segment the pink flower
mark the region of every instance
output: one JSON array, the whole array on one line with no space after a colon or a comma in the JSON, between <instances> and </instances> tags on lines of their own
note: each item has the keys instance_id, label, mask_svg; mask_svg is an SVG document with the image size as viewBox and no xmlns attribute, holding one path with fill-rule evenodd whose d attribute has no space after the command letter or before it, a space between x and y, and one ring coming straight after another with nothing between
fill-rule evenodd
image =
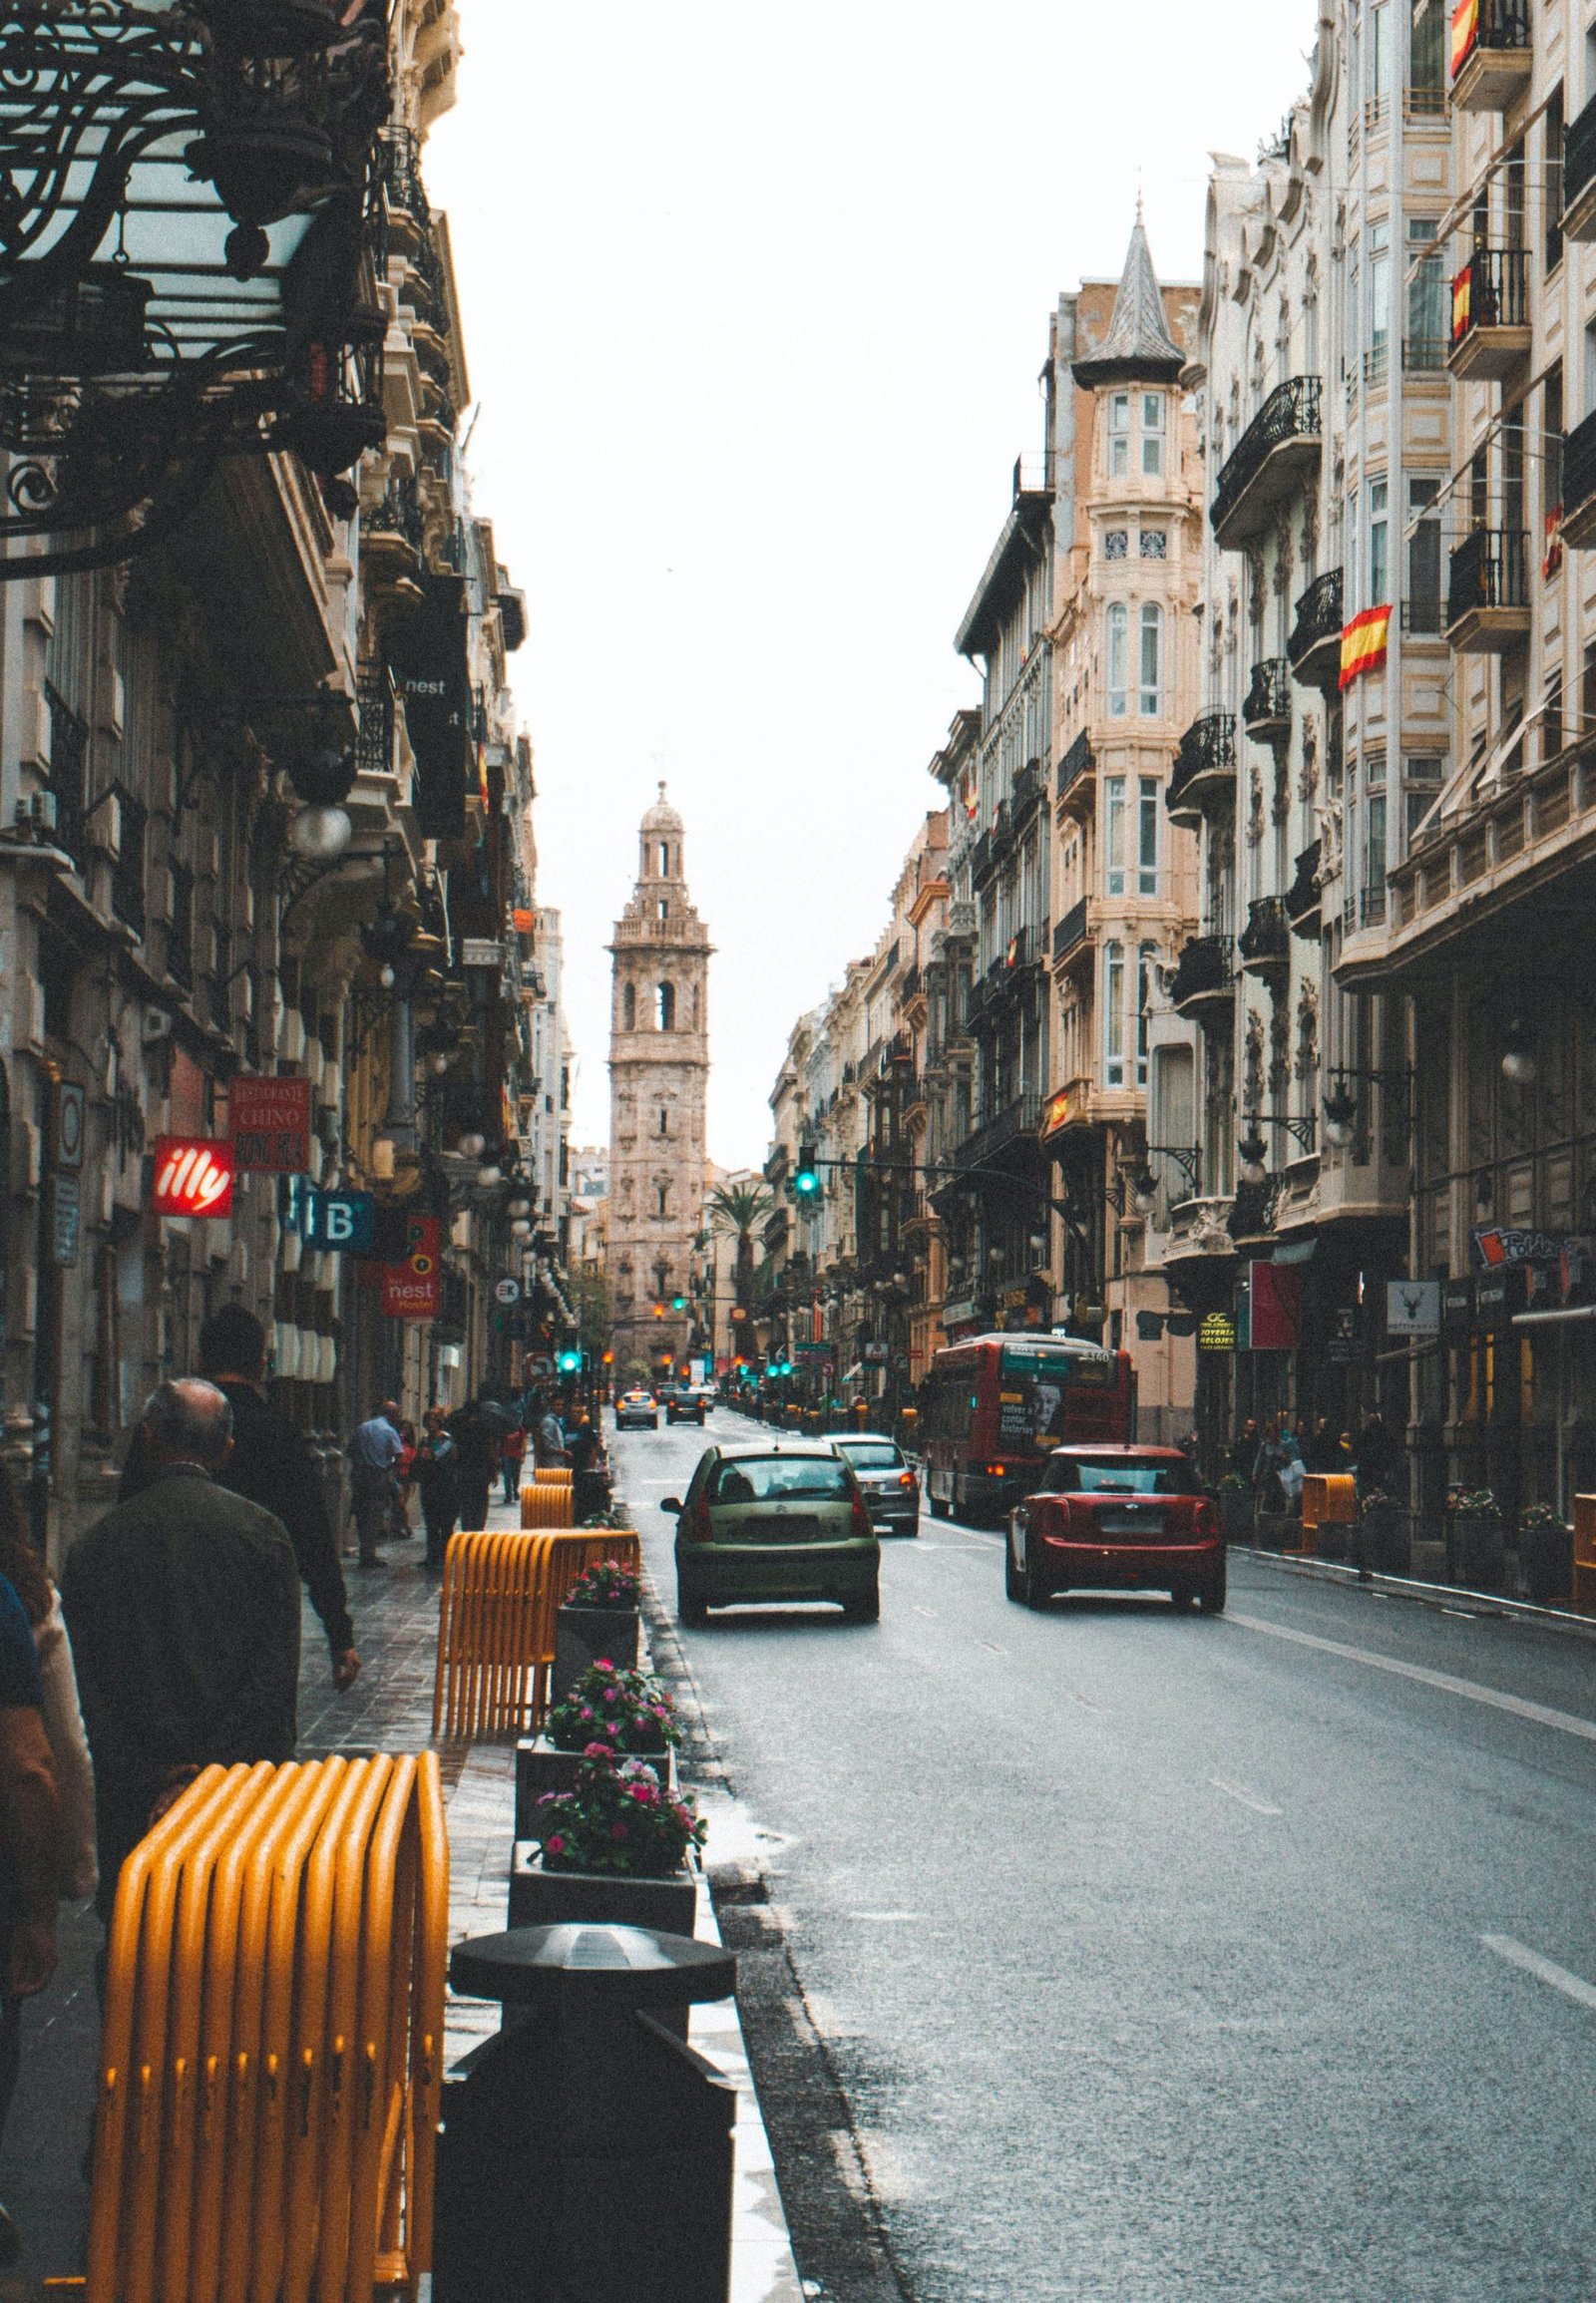
<instances>
[{"instance_id":1,"label":"pink flower","mask_svg":"<svg viewBox=\"0 0 1596 2303\"><path fill-rule=\"evenodd\" d=\"M590 1720L595 1716L591 1707L584 1706L581 1711L580 1717L584 1720Z\"/></svg>"},{"instance_id":2,"label":"pink flower","mask_svg":"<svg viewBox=\"0 0 1596 2303\"><path fill-rule=\"evenodd\" d=\"M595 1668L600 1671L613 1672L615 1668L612 1662L607 1659L597 1659Z\"/></svg>"},{"instance_id":3,"label":"pink flower","mask_svg":"<svg viewBox=\"0 0 1596 2303\"><path fill-rule=\"evenodd\" d=\"M613 1687L608 1687L603 1692L603 1699L605 1702L612 1703L616 1701L618 1691Z\"/></svg>"},{"instance_id":4,"label":"pink flower","mask_svg":"<svg viewBox=\"0 0 1596 2303\"><path fill-rule=\"evenodd\" d=\"M566 1843L564 1837L559 1834L551 1834L545 1842L546 1852L557 1855L565 1851Z\"/></svg>"},{"instance_id":5,"label":"pink flower","mask_svg":"<svg viewBox=\"0 0 1596 2303\"><path fill-rule=\"evenodd\" d=\"M584 1749L584 1756L589 1759L607 1760L613 1755L607 1742L592 1741Z\"/></svg>"},{"instance_id":6,"label":"pink flower","mask_svg":"<svg viewBox=\"0 0 1596 2303\"><path fill-rule=\"evenodd\" d=\"M658 1794L656 1790L641 1782L634 1782L629 1787L629 1796L639 1803L652 1804L657 1801Z\"/></svg>"}]
</instances>

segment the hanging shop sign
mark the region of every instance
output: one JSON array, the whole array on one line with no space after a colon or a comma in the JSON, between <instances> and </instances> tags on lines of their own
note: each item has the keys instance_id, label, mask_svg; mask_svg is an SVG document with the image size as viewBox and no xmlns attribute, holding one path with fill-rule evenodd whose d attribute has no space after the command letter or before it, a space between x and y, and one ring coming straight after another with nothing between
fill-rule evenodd
<instances>
[{"instance_id":1,"label":"hanging shop sign","mask_svg":"<svg viewBox=\"0 0 1596 2303\"><path fill-rule=\"evenodd\" d=\"M507 1277L500 1280L495 1286L495 1299L498 1304L509 1307L518 1304L522 1294L520 1282L513 1278Z\"/></svg>"},{"instance_id":2,"label":"hanging shop sign","mask_svg":"<svg viewBox=\"0 0 1596 2303\"><path fill-rule=\"evenodd\" d=\"M86 1089L74 1083L60 1080L55 1087L53 1163L58 1173L76 1175L82 1171L86 1123Z\"/></svg>"},{"instance_id":3,"label":"hanging shop sign","mask_svg":"<svg viewBox=\"0 0 1596 2303\"><path fill-rule=\"evenodd\" d=\"M310 1166L311 1082L306 1077L238 1076L229 1088L229 1127L237 1170L295 1175L305 1173Z\"/></svg>"},{"instance_id":4,"label":"hanging shop sign","mask_svg":"<svg viewBox=\"0 0 1596 2303\"><path fill-rule=\"evenodd\" d=\"M441 1222L437 1217L414 1216L407 1219L407 1251L403 1261L383 1266L382 1309L384 1317L402 1319L435 1319L441 1308Z\"/></svg>"},{"instance_id":5,"label":"hanging shop sign","mask_svg":"<svg viewBox=\"0 0 1596 2303\"><path fill-rule=\"evenodd\" d=\"M1211 1352L1234 1352L1237 1345L1237 1330L1235 1321L1226 1313L1214 1312L1205 1317L1198 1332L1198 1344L1200 1349Z\"/></svg>"},{"instance_id":6,"label":"hanging shop sign","mask_svg":"<svg viewBox=\"0 0 1596 2303\"><path fill-rule=\"evenodd\" d=\"M1349 1366L1357 1363L1359 1353L1359 1338L1357 1308L1344 1306L1336 1310L1332 1332L1325 1342L1324 1350L1325 1362L1330 1365Z\"/></svg>"},{"instance_id":7,"label":"hanging shop sign","mask_svg":"<svg viewBox=\"0 0 1596 2303\"><path fill-rule=\"evenodd\" d=\"M1475 1262L1479 1269L1488 1271L1515 1264L1557 1263L1566 1242L1562 1236L1524 1229L1493 1227L1473 1227L1472 1239Z\"/></svg>"},{"instance_id":8,"label":"hanging shop sign","mask_svg":"<svg viewBox=\"0 0 1596 2303\"><path fill-rule=\"evenodd\" d=\"M1431 1338L1439 1335L1441 1327L1441 1283L1437 1280L1416 1281L1398 1280L1388 1282L1386 1328L1391 1338Z\"/></svg>"},{"instance_id":9,"label":"hanging shop sign","mask_svg":"<svg viewBox=\"0 0 1596 2303\"><path fill-rule=\"evenodd\" d=\"M152 1209L157 1216L224 1219L231 1213L236 1163L230 1142L193 1137L157 1136L154 1147Z\"/></svg>"},{"instance_id":10,"label":"hanging shop sign","mask_svg":"<svg viewBox=\"0 0 1596 2303\"><path fill-rule=\"evenodd\" d=\"M1527 1299L1527 1272L1523 1265L1515 1264L1481 1275L1475 1284L1476 1323L1479 1329L1493 1331L1510 1327L1514 1316L1525 1307Z\"/></svg>"},{"instance_id":11,"label":"hanging shop sign","mask_svg":"<svg viewBox=\"0 0 1596 2303\"><path fill-rule=\"evenodd\" d=\"M423 838L452 838L464 833L468 761L476 774L471 739L471 685L467 654L467 607L464 578L450 573L427 572L422 578L423 598L415 610L391 627L387 641L388 658L405 710L406 726L417 765L416 796L417 828Z\"/></svg>"},{"instance_id":12,"label":"hanging shop sign","mask_svg":"<svg viewBox=\"0 0 1596 2303\"><path fill-rule=\"evenodd\" d=\"M312 1190L303 1195L303 1233L309 1245L320 1250L343 1253L358 1257L370 1254L374 1243L376 1204L373 1195L361 1192L327 1192Z\"/></svg>"},{"instance_id":13,"label":"hanging shop sign","mask_svg":"<svg viewBox=\"0 0 1596 2303\"><path fill-rule=\"evenodd\" d=\"M58 1173L52 1178L53 1260L58 1267L71 1268L78 1264L81 1232L81 1177L75 1173Z\"/></svg>"},{"instance_id":14,"label":"hanging shop sign","mask_svg":"<svg viewBox=\"0 0 1596 2303\"><path fill-rule=\"evenodd\" d=\"M1441 1315L1442 1333L1450 1335L1459 1335L1471 1330L1474 1320L1475 1305L1474 1298L1475 1282L1468 1278L1445 1280L1441 1285Z\"/></svg>"}]
</instances>

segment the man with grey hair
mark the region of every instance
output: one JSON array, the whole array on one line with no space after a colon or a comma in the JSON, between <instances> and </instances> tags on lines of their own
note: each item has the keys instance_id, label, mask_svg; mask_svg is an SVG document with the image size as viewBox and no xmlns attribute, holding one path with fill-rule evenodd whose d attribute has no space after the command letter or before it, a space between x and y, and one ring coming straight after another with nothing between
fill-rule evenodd
<instances>
[{"instance_id":1,"label":"man with grey hair","mask_svg":"<svg viewBox=\"0 0 1596 2303\"><path fill-rule=\"evenodd\" d=\"M285 1761L294 1753L299 1653L299 1578L293 1547L275 1515L215 1484L231 1447L231 1408L210 1382L189 1378L163 1383L146 1402L139 1435L146 1467L145 1484L78 1540L67 1556L60 1584L96 1774L101 1913L109 1920L120 1864L174 1794L207 1762Z\"/></svg>"}]
</instances>

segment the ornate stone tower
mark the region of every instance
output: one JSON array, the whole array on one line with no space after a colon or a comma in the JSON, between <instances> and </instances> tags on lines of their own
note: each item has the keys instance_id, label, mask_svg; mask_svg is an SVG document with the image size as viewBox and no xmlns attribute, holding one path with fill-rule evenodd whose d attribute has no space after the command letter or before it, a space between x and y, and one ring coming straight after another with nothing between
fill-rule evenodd
<instances>
[{"instance_id":1,"label":"ornate stone tower","mask_svg":"<svg viewBox=\"0 0 1596 2303\"><path fill-rule=\"evenodd\" d=\"M662 782L658 800L641 819L637 884L609 948L612 958L610 1174L606 1258L611 1297L616 1379L633 1359L657 1367L687 1354L692 1329L691 1311L674 1312L673 1299L689 1300L694 1237L700 1229L706 1176L705 1097L708 1068L708 935L690 900L684 878L683 820L666 800Z\"/></svg>"}]
</instances>

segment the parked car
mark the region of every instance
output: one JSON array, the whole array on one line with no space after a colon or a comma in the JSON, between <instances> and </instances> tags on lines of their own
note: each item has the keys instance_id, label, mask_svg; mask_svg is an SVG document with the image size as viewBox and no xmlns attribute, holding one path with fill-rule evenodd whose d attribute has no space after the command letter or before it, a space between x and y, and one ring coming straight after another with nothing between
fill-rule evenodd
<instances>
[{"instance_id":1,"label":"parked car","mask_svg":"<svg viewBox=\"0 0 1596 2303\"><path fill-rule=\"evenodd\" d=\"M639 1387L625 1391L616 1399L614 1411L616 1430L644 1427L658 1430L658 1405L653 1391Z\"/></svg>"},{"instance_id":2,"label":"parked car","mask_svg":"<svg viewBox=\"0 0 1596 2303\"><path fill-rule=\"evenodd\" d=\"M702 1427L705 1417L705 1405L701 1394L694 1386L683 1384L666 1388L662 1393L666 1414L667 1426L682 1422L694 1422Z\"/></svg>"},{"instance_id":3,"label":"parked car","mask_svg":"<svg viewBox=\"0 0 1596 2303\"><path fill-rule=\"evenodd\" d=\"M1048 1457L1038 1489L1019 1503L1010 1516L1005 1554L1005 1588L1009 1599L1039 1608L1055 1593L1081 1589L1168 1589L1177 1608L1199 1603L1206 1612L1219 1613L1226 1605L1226 1553L1217 1506L1205 1493L1186 1453L1170 1448L1101 1445L1058 1450Z\"/></svg>"},{"instance_id":4,"label":"parked car","mask_svg":"<svg viewBox=\"0 0 1596 2303\"><path fill-rule=\"evenodd\" d=\"M880 1532L914 1537L918 1534L921 1502L920 1481L900 1447L888 1436L872 1433L841 1432L828 1435L828 1442L852 1463L874 1524Z\"/></svg>"},{"instance_id":5,"label":"parked car","mask_svg":"<svg viewBox=\"0 0 1596 2303\"><path fill-rule=\"evenodd\" d=\"M685 1625L703 1624L710 1605L811 1600L833 1600L853 1621L878 1621L880 1546L858 1478L846 1458L823 1442L761 1442L711 1446L701 1457L684 1499L666 1498L660 1508L676 1517L677 1615Z\"/></svg>"}]
</instances>

